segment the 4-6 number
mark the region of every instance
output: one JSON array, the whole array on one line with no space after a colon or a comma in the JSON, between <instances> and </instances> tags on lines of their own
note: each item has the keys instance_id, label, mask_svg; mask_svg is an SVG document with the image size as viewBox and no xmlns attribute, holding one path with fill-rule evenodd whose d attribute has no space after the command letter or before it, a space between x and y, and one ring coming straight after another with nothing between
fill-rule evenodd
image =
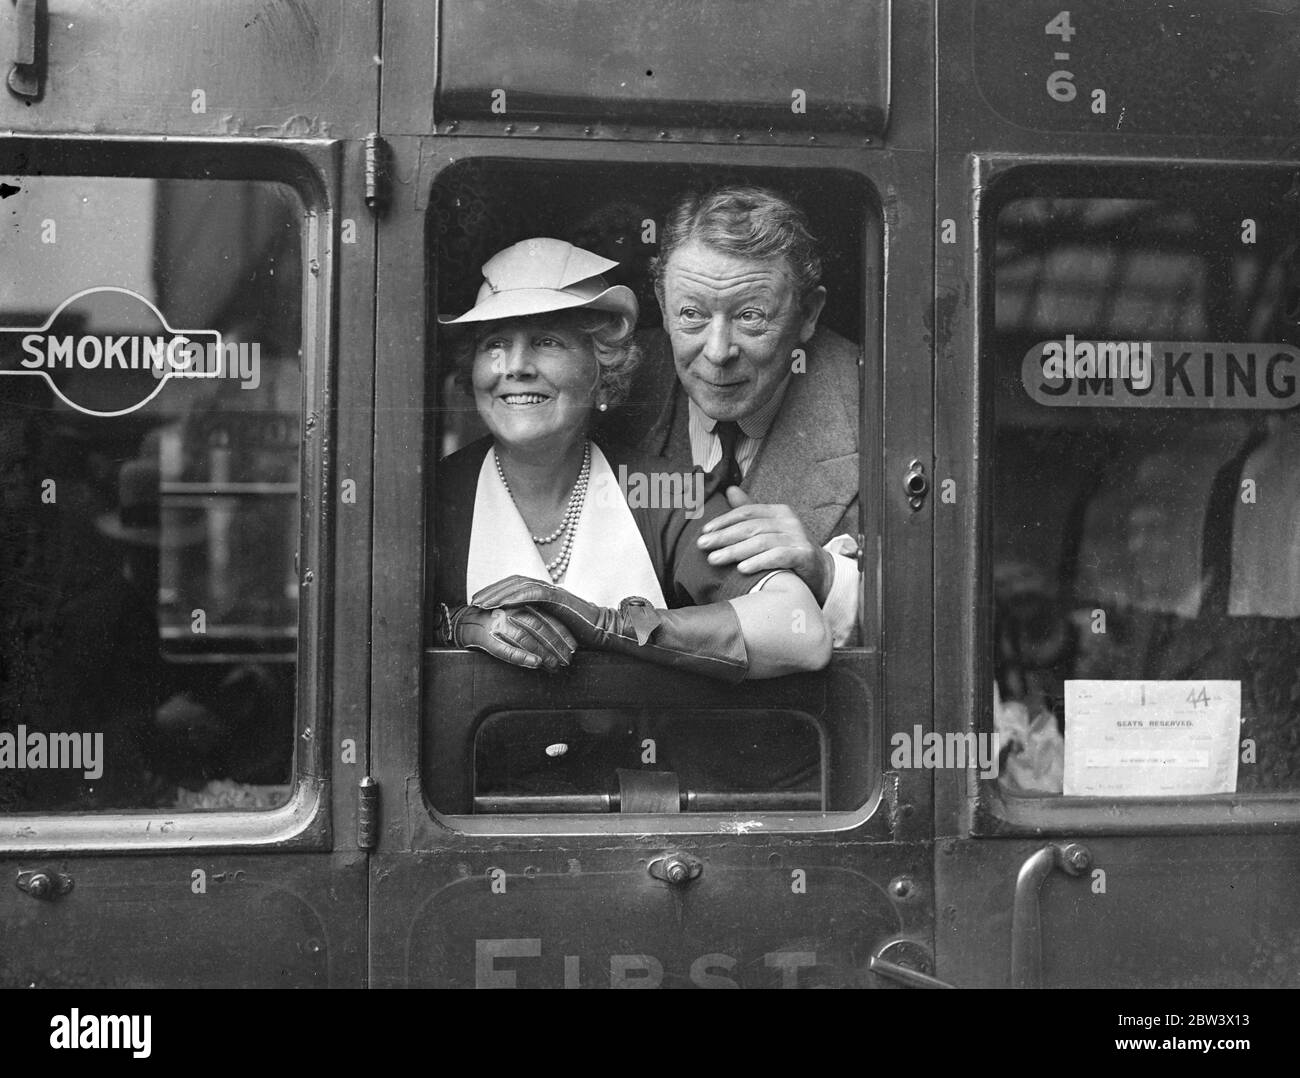
<instances>
[{"instance_id":1,"label":"4-6 number","mask_svg":"<svg viewBox=\"0 0 1300 1078\"><path fill-rule=\"evenodd\" d=\"M1070 12L1066 10L1060 12L1046 24L1044 33L1048 35L1058 34L1064 43L1068 43L1076 31L1070 25Z\"/></svg>"},{"instance_id":2,"label":"4-6 number","mask_svg":"<svg viewBox=\"0 0 1300 1078\"><path fill-rule=\"evenodd\" d=\"M1066 70L1056 70L1049 75L1046 82L1047 93L1055 102L1068 103L1076 98L1077 90L1073 82L1073 73ZM1060 12L1047 23L1044 30L1045 35L1058 35L1064 45L1068 43L1076 32L1070 24L1070 11L1066 10ZM1057 61L1069 59L1068 52L1059 52L1054 56Z\"/></svg>"}]
</instances>

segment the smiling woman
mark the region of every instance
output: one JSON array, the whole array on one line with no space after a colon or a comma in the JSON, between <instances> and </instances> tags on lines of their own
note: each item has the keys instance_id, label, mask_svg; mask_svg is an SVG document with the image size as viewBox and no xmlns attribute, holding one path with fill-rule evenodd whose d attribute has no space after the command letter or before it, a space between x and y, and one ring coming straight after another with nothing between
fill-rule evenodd
<instances>
[{"instance_id":1,"label":"smiling woman","mask_svg":"<svg viewBox=\"0 0 1300 1078\"><path fill-rule=\"evenodd\" d=\"M621 401L639 354L630 336L636 313L634 303L627 312L607 312L588 309L492 323L464 341L458 359L462 384L467 383L480 415L493 435L495 464L500 479L525 522L546 536L532 536L540 551L550 554L553 543L559 547L546 567L553 582L562 578L572 552L580 492L584 494L590 477L590 443L574 441L573 431L586 426L593 396L600 411ZM581 483L572 483L571 476L580 468ZM517 476L512 488L507 473Z\"/></svg>"}]
</instances>

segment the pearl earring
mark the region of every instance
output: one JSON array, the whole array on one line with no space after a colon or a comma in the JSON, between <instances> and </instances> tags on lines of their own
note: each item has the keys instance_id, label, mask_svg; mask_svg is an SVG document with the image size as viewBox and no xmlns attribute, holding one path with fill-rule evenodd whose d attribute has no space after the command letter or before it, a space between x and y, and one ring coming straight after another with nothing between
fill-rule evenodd
<instances>
[{"instance_id":1,"label":"pearl earring","mask_svg":"<svg viewBox=\"0 0 1300 1078\"><path fill-rule=\"evenodd\" d=\"M603 401L597 405L599 412L606 412L608 409L608 404Z\"/></svg>"}]
</instances>

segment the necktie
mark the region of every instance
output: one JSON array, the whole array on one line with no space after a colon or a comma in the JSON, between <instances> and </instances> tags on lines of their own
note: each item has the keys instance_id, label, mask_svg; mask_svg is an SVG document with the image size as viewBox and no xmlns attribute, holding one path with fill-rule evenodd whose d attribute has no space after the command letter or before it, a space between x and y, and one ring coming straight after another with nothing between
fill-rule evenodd
<instances>
[{"instance_id":1,"label":"necktie","mask_svg":"<svg viewBox=\"0 0 1300 1078\"><path fill-rule=\"evenodd\" d=\"M742 434L738 423L731 421L718 422L714 431L720 441L722 452L720 460L710 471L706 483L706 496L718 491L725 491L727 487L741 484L742 478L740 467L736 457L736 446Z\"/></svg>"}]
</instances>

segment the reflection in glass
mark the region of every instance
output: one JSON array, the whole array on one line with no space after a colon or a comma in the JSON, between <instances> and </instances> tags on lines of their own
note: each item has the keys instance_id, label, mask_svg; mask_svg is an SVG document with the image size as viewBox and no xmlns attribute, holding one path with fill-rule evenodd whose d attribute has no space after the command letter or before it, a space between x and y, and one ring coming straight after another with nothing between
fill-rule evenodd
<instances>
[{"instance_id":1,"label":"reflection in glass","mask_svg":"<svg viewBox=\"0 0 1300 1078\"><path fill-rule=\"evenodd\" d=\"M822 739L816 720L805 714L778 709L737 713L704 708L665 713L650 709L591 709L567 711L508 711L489 716L477 730L475 740L475 812L536 812L559 811L594 813L635 811L639 799L645 811L824 811L823 779L817 762L822 758ZM807 771L793 775L781 764L792 759L812 761ZM645 774L656 804L645 808Z\"/></svg>"},{"instance_id":2,"label":"reflection in glass","mask_svg":"<svg viewBox=\"0 0 1300 1078\"><path fill-rule=\"evenodd\" d=\"M1061 793L1061 759L1071 734L1063 683L1075 679L1230 680L1241 681L1243 754L1237 790L1296 789L1300 784L1300 477L1300 411L1261 400L1225 400L1222 372L1215 407L1113 407L1049 407L1032 399L1022 381L1022 360L1038 343L1056 340L1261 343L1287 347L1298 343L1293 296L1297 279L1296 232L1282 193L1263 182L1257 188L1193 190L1177 201L1136 198L1024 198L1004 203L997 219L992 380L995 450L993 536L996 721L1003 745L1002 789L1009 794ZM1256 242L1242 243L1242 206L1258 207ZM1294 374L1289 359L1275 369Z\"/></svg>"}]
</instances>

